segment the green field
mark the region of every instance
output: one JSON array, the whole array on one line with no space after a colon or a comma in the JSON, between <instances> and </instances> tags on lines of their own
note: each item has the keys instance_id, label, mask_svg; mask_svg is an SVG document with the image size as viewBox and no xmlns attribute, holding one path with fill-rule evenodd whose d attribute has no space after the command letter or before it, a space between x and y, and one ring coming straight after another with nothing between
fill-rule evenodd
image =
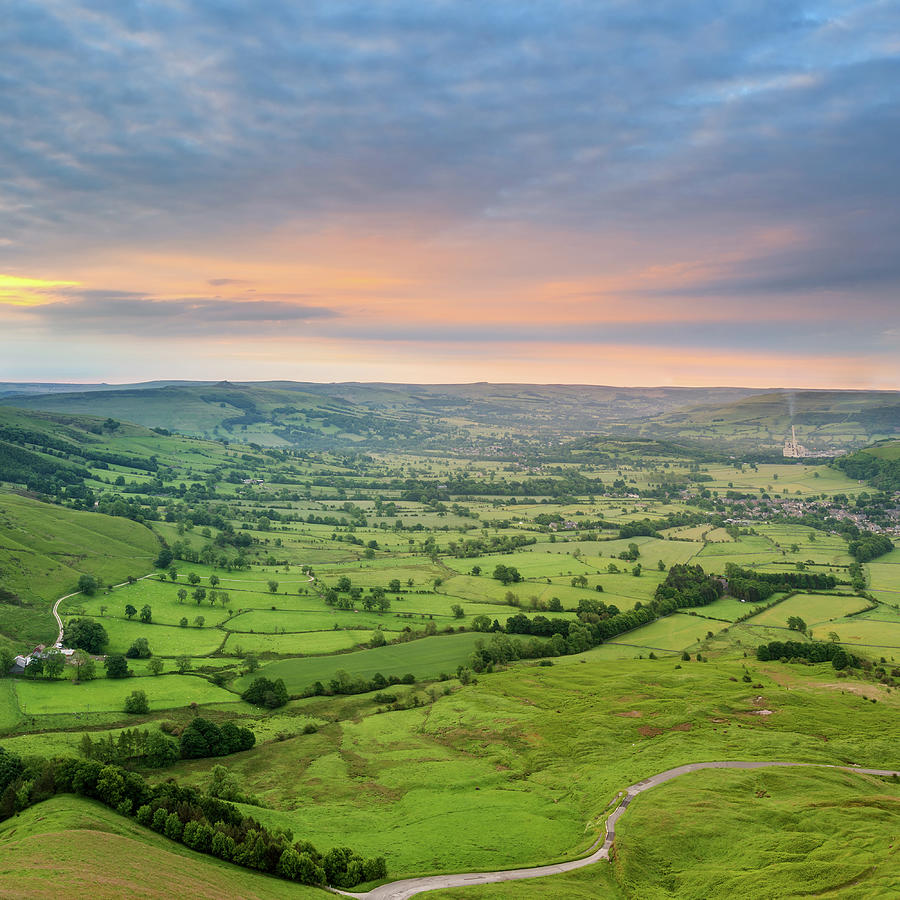
<instances>
[{"instance_id":1,"label":"green field","mask_svg":"<svg viewBox=\"0 0 900 900\"><path fill-rule=\"evenodd\" d=\"M655 650L678 651L701 641L709 630L716 631L722 627L708 620L683 614L675 614L620 636L608 643L644 647Z\"/></svg>"},{"instance_id":2,"label":"green field","mask_svg":"<svg viewBox=\"0 0 900 900\"><path fill-rule=\"evenodd\" d=\"M810 626L822 625L833 622L850 613L865 609L870 604L862 598L854 596L845 596L821 594L797 594L764 611L748 620L748 624L787 627L787 619L792 616L801 618Z\"/></svg>"},{"instance_id":3,"label":"green field","mask_svg":"<svg viewBox=\"0 0 900 900\"><path fill-rule=\"evenodd\" d=\"M82 709L85 713L114 711L122 712L125 697L136 689L146 691L152 711L188 706L191 702L212 703L235 699L233 695L197 676L168 674L154 677L135 677L116 680L101 678L94 681L76 684L65 681L60 682L21 680L16 685L19 706L24 716L35 716L73 713Z\"/></svg>"},{"instance_id":4,"label":"green field","mask_svg":"<svg viewBox=\"0 0 900 900\"><path fill-rule=\"evenodd\" d=\"M338 670L343 670L354 676L369 678L380 672L386 677L392 675L402 676L410 672L419 679L433 678L442 673L453 673L459 665L465 665L477 641L485 639L483 635L467 633L432 638L336 656L299 658L274 662L261 668L259 673L271 679L282 678L290 692L297 693L311 686L317 681L328 682ZM236 689L242 690L253 680L249 675L235 683Z\"/></svg>"},{"instance_id":5,"label":"green field","mask_svg":"<svg viewBox=\"0 0 900 900\"><path fill-rule=\"evenodd\" d=\"M813 628L814 637L819 640L827 640L832 633L837 634L842 643L858 645L862 648L868 646L875 648L900 648L900 621L889 621L855 617L847 619L836 619Z\"/></svg>"}]
</instances>

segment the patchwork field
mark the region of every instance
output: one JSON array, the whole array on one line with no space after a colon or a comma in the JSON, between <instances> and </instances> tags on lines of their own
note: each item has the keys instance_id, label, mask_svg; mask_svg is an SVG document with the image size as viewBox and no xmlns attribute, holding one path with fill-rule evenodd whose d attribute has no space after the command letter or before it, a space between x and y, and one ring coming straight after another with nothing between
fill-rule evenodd
<instances>
[{"instance_id":1,"label":"patchwork field","mask_svg":"<svg viewBox=\"0 0 900 900\"><path fill-rule=\"evenodd\" d=\"M846 596L823 594L797 594L764 611L748 620L748 624L787 627L789 617L800 617L809 625L813 626L833 622L851 613L863 610L870 605L865 599L855 596Z\"/></svg>"}]
</instances>

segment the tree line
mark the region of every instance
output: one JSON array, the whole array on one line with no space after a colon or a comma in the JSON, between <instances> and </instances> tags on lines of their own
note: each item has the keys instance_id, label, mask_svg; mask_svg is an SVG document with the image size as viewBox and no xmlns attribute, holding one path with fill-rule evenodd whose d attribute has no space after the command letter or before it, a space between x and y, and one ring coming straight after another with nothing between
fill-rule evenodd
<instances>
[{"instance_id":1,"label":"tree line","mask_svg":"<svg viewBox=\"0 0 900 900\"><path fill-rule=\"evenodd\" d=\"M334 847L323 854L307 841L294 841L291 831L266 827L243 813L233 804L171 780L153 786L139 774L114 764L105 764L94 760L25 758L0 748L0 822L55 795L69 793L95 800L153 830L196 851L242 866L296 882L350 888L362 882L384 878L388 871L383 857L365 859L349 847Z\"/></svg>"}]
</instances>

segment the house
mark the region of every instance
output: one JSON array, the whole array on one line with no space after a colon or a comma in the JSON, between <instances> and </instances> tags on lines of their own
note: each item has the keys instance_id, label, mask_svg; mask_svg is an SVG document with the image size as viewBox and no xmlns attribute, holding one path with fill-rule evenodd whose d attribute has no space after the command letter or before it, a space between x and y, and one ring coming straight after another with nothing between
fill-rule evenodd
<instances>
[{"instance_id":1,"label":"house","mask_svg":"<svg viewBox=\"0 0 900 900\"><path fill-rule=\"evenodd\" d=\"M19 655L14 658L13 665L10 667L9 674L16 675L24 674L26 668L31 661L30 655L28 656Z\"/></svg>"}]
</instances>

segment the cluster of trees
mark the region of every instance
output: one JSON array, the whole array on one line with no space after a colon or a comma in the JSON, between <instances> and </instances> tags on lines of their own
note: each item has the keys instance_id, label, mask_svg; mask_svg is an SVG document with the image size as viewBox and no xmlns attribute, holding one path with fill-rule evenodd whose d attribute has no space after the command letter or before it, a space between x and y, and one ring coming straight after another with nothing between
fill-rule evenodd
<instances>
[{"instance_id":1,"label":"cluster of trees","mask_svg":"<svg viewBox=\"0 0 900 900\"><path fill-rule=\"evenodd\" d=\"M108 635L104 627L94 619L84 618L70 619L66 624L64 632L64 645L73 649L81 649L90 654L97 655L102 654L108 643Z\"/></svg>"},{"instance_id":2,"label":"cluster of trees","mask_svg":"<svg viewBox=\"0 0 900 900\"><path fill-rule=\"evenodd\" d=\"M393 675L386 677L380 673L376 673L371 679L366 679L359 676L354 676L343 670L338 670L326 686L320 681L315 682L312 686L305 690L303 696L342 695L357 694L383 690L388 687L400 684L406 684L410 685L415 683L415 676L409 673L401 677Z\"/></svg>"},{"instance_id":3,"label":"cluster of trees","mask_svg":"<svg viewBox=\"0 0 900 900\"><path fill-rule=\"evenodd\" d=\"M255 734L251 729L236 725L229 720L220 726L202 717L195 717L181 733L179 741L179 750L182 758L191 759L222 756L251 749L255 744Z\"/></svg>"},{"instance_id":4,"label":"cluster of trees","mask_svg":"<svg viewBox=\"0 0 900 900\"><path fill-rule=\"evenodd\" d=\"M338 580L335 587L327 589L323 596L325 602L340 609L352 610L358 602L368 611L385 612L390 609L391 602L385 589L379 586L370 587L368 593L364 594L362 588L353 586L349 577L341 576ZM398 579L393 579L389 585L389 589L395 592L400 592L400 583Z\"/></svg>"},{"instance_id":5,"label":"cluster of trees","mask_svg":"<svg viewBox=\"0 0 900 900\"><path fill-rule=\"evenodd\" d=\"M177 743L158 730L142 729L135 728L122 730L116 739L111 733L94 740L88 732L82 736L80 747L82 754L88 759L95 760L105 764L111 763L122 766L142 765L152 768L161 768L171 764L178 760L180 755Z\"/></svg>"},{"instance_id":6,"label":"cluster of trees","mask_svg":"<svg viewBox=\"0 0 900 900\"><path fill-rule=\"evenodd\" d=\"M754 603L763 602L775 593L796 590L816 591L833 589L837 584L836 578L830 574L818 572L791 572L765 573L744 569L732 563L726 563L725 571L728 584L728 594L743 601Z\"/></svg>"},{"instance_id":7,"label":"cluster of trees","mask_svg":"<svg viewBox=\"0 0 900 900\"><path fill-rule=\"evenodd\" d=\"M655 590L655 600L665 614L679 608L708 605L724 594L724 585L720 579L712 575L707 575L700 565L676 564L671 566L664 581Z\"/></svg>"},{"instance_id":8,"label":"cluster of trees","mask_svg":"<svg viewBox=\"0 0 900 900\"><path fill-rule=\"evenodd\" d=\"M449 542L448 547L449 553L457 558L471 558L494 553L511 553L525 546L536 544L536 538L520 534L513 535L496 535L488 537L481 537Z\"/></svg>"},{"instance_id":9,"label":"cluster of trees","mask_svg":"<svg viewBox=\"0 0 900 900\"><path fill-rule=\"evenodd\" d=\"M290 831L267 828L251 817L245 815L233 804L171 780L152 786L139 774L114 764L104 764L95 760L23 758L0 748L0 821L9 818L29 806L61 793L72 793L98 801L124 816L132 817L140 824L192 849L238 865L297 882L349 888L364 881L385 878L387 870L384 858L364 859L348 847L338 847L321 854L309 841L294 841Z\"/></svg>"},{"instance_id":10,"label":"cluster of trees","mask_svg":"<svg viewBox=\"0 0 900 900\"><path fill-rule=\"evenodd\" d=\"M858 661L854 656L843 649L839 644L832 642L814 642L776 641L758 646L756 652L757 659L763 661L800 658L815 662L825 662L830 661L835 669L841 669L858 666Z\"/></svg>"},{"instance_id":11,"label":"cluster of trees","mask_svg":"<svg viewBox=\"0 0 900 900\"><path fill-rule=\"evenodd\" d=\"M495 568L492 577L498 580L505 585L522 581L522 576L515 567L498 564Z\"/></svg>"},{"instance_id":12,"label":"cluster of trees","mask_svg":"<svg viewBox=\"0 0 900 900\"><path fill-rule=\"evenodd\" d=\"M833 461L832 465L841 470L849 477L856 480L864 480L882 490L891 492L900 490L900 456L878 455L870 450L865 449Z\"/></svg>"},{"instance_id":13,"label":"cluster of trees","mask_svg":"<svg viewBox=\"0 0 900 900\"><path fill-rule=\"evenodd\" d=\"M894 545L886 535L865 534L857 540L850 541L848 549L851 556L859 563L864 563L889 552L894 549Z\"/></svg>"},{"instance_id":14,"label":"cluster of trees","mask_svg":"<svg viewBox=\"0 0 900 900\"><path fill-rule=\"evenodd\" d=\"M284 706L290 699L285 685L282 679L271 680L263 676L255 678L251 684L241 695L242 699L255 705L272 709Z\"/></svg>"}]
</instances>

